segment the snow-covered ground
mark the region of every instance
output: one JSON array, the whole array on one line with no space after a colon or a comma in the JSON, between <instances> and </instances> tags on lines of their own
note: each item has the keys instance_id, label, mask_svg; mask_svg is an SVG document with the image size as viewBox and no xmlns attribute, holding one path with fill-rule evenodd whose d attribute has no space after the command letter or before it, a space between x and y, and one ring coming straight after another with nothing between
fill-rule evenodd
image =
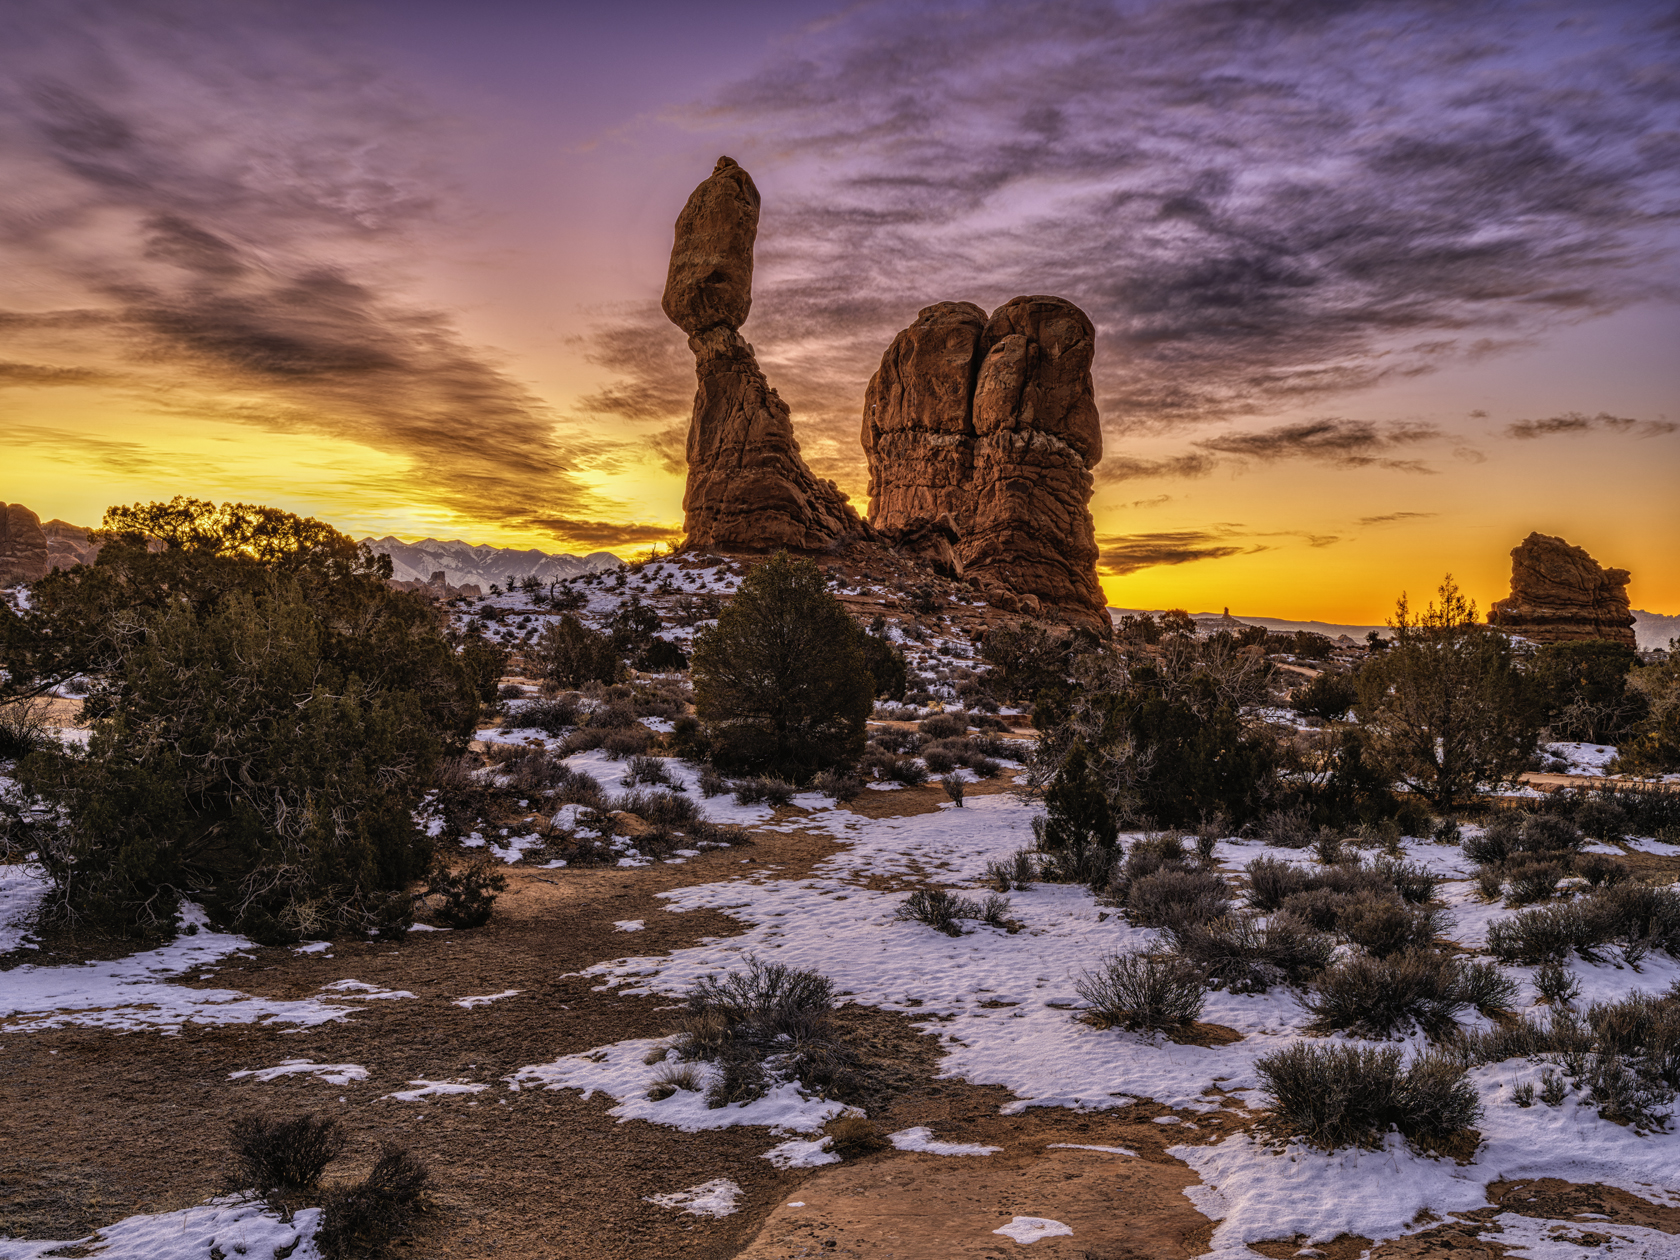
<instances>
[{"instance_id":1,"label":"snow-covered ground","mask_svg":"<svg viewBox=\"0 0 1680 1260\"><path fill-rule=\"evenodd\" d=\"M1236 1030L1242 1040L1210 1048L1176 1044L1157 1036L1096 1029L1078 1021L1077 977L1108 953L1158 941L1154 930L1131 927L1082 888L1046 884L1011 896L1017 934L976 924L958 939L893 917L903 895L865 888L872 876L977 887L987 863L1031 844L1032 804L998 793L915 816L870 821L813 797L798 801L813 812L797 825L829 833L846 846L801 880L756 867L735 879L662 893L672 913L714 907L748 923L745 934L654 957L626 957L590 969L603 984L627 993L677 995L703 976L741 968L750 957L823 972L847 1001L911 1013L944 1047L941 1075L1005 1087L1015 1096L1006 1113L1040 1105L1102 1110L1147 1097L1184 1113L1263 1106L1255 1060L1300 1038L1308 1013L1289 989L1256 996L1211 991L1201 1019ZM1324 1241L1346 1231L1379 1239L1407 1234L1426 1205L1437 1214L1486 1206L1485 1185L1498 1179L1550 1177L1615 1185L1658 1203L1680 1203L1680 1133L1638 1133L1603 1119L1575 1094L1557 1107L1515 1105L1512 1087L1539 1079L1540 1066L1517 1059L1477 1069L1469 1077L1485 1105L1481 1147L1469 1165L1416 1154L1394 1138L1382 1150L1322 1154L1297 1144L1275 1150L1244 1134L1210 1146L1185 1144L1170 1151L1202 1175L1189 1193L1197 1208L1218 1221L1214 1254L1249 1255L1245 1242L1298 1234ZM525 1067L509 1076L508 1087L601 1090L618 1100L611 1114L689 1129L764 1123L789 1134L812 1132L839 1109L787 1083L755 1102L714 1110L688 1089L652 1102L647 1090L666 1065L647 1060L668 1041L644 1037ZM1406 857L1445 877L1439 893L1456 919L1445 935L1472 950L1483 946L1489 921L1512 913L1474 898L1470 864L1458 848L1407 840ZM1680 962L1654 955L1633 968L1573 961L1585 1001L1619 998L1632 989L1658 993L1680 978ZM1222 840L1216 857L1233 874L1258 856L1306 864L1311 854ZM1522 1003L1534 1001L1533 968L1518 968ZM1555 1243L1535 1232L1532 1255L1549 1256ZM1426 1044L1415 1036L1404 1044L1415 1055ZM707 813L731 808L715 797Z\"/></svg>"}]
</instances>

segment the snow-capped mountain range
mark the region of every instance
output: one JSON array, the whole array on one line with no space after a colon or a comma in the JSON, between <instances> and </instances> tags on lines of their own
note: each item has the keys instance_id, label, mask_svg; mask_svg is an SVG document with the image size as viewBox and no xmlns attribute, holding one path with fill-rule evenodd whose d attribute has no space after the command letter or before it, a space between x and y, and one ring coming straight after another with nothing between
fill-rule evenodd
<instances>
[{"instance_id":1,"label":"snow-capped mountain range","mask_svg":"<svg viewBox=\"0 0 1680 1260\"><path fill-rule=\"evenodd\" d=\"M376 553L391 555L394 579L428 581L435 572L442 571L449 585L476 585L486 589L492 582L505 587L510 577L517 579L533 574L544 583L619 567L622 562L610 553L598 552L583 556L469 544L460 540L442 541L430 538L408 543L390 537L363 539Z\"/></svg>"}]
</instances>

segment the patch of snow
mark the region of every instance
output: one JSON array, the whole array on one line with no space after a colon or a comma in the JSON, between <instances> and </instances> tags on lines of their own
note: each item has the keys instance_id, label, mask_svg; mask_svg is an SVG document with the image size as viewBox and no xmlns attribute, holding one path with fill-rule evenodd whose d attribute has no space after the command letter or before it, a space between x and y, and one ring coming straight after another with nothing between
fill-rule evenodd
<instances>
[{"instance_id":1,"label":"patch of snow","mask_svg":"<svg viewBox=\"0 0 1680 1260\"><path fill-rule=\"evenodd\" d=\"M408 1082L413 1088L407 1090L394 1092L382 1097L405 1101L418 1101L427 1097L478 1093L489 1088L488 1084L470 1082L461 1080L445 1081L434 1081L422 1079L415 1079Z\"/></svg>"},{"instance_id":2,"label":"patch of snow","mask_svg":"<svg viewBox=\"0 0 1680 1260\"><path fill-rule=\"evenodd\" d=\"M644 930L646 921L639 919L623 920L614 922L615 929L622 932L632 932Z\"/></svg>"},{"instance_id":3,"label":"patch of snow","mask_svg":"<svg viewBox=\"0 0 1680 1260\"><path fill-rule=\"evenodd\" d=\"M299 954L309 954L324 953L332 949L332 943L328 941L317 941L307 943L293 948L293 952Z\"/></svg>"},{"instance_id":4,"label":"patch of snow","mask_svg":"<svg viewBox=\"0 0 1680 1260\"><path fill-rule=\"evenodd\" d=\"M495 994L467 996L452 1002L452 1004L467 1009L491 1003L501 999L517 995L523 991L516 989L510 989Z\"/></svg>"},{"instance_id":5,"label":"patch of snow","mask_svg":"<svg viewBox=\"0 0 1680 1260\"><path fill-rule=\"evenodd\" d=\"M1671 844L1649 838L1631 840L1627 842L1628 847L1638 851L1661 856L1673 856L1680 855L1680 845Z\"/></svg>"},{"instance_id":6,"label":"patch of snow","mask_svg":"<svg viewBox=\"0 0 1680 1260\"><path fill-rule=\"evenodd\" d=\"M762 1156L778 1169L802 1168L815 1167L841 1162L841 1157L828 1149L833 1139L825 1137L813 1140L790 1139L776 1146Z\"/></svg>"},{"instance_id":7,"label":"patch of snow","mask_svg":"<svg viewBox=\"0 0 1680 1260\"><path fill-rule=\"evenodd\" d=\"M321 991L336 993L344 997L367 1000L414 999L417 995L409 991L384 989L379 986L353 979L345 979L324 985Z\"/></svg>"},{"instance_id":8,"label":"patch of snow","mask_svg":"<svg viewBox=\"0 0 1680 1260\"><path fill-rule=\"evenodd\" d=\"M288 1059L273 1067L262 1069L237 1071L229 1074L229 1079L253 1078L260 1082L267 1082L289 1075L311 1075L327 1084L343 1085L366 1079L368 1075L366 1068L353 1064L318 1064L308 1059Z\"/></svg>"},{"instance_id":9,"label":"patch of snow","mask_svg":"<svg viewBox=\"0 0 1680 1260\"><path fill-rule=\"evenodd\" d=\"M684 1190L666 1194L657 1194L643 1197L645 1202L672 1209L680 1209L688 1214L718 1218L735 1213L742 1191L738 1184L728 1178L718 1178Z\"/></svg>"},{"instance_id":10,"label":"patch of snow","mask_svg":"<svg viewBox=\"0 0 1680 1260\"><path fill-rule=\"evenodd\" d=\"M993 1234L1009 1236L1017 1243L1027 1245L1047 1237L1072 1236L1074 1230L1064 1223L1047 1218L1015 1216L1010 1223L992 1231Z\"/></svg>"},{"instance_id":11,"label":"patch of snow","mask_svg":"<svg viewBox=\"0 0 1680 1260\"><path fill-rule=\"evenodd\" d=\"M8 971L0 991L0 1032L16 1033L72 1026L96 1027L125 1032L152 1031L174 1035L187 1021L208 1025L267 1023L312 1026L349 1017L355 1009L315 999L293 1001L255 997L230 989L193 988L170 982L170 978L213 964L232 954L256 947L244 936L209 930L201 908L187 903L180 914L180 927L197 931L180 935L167 945L114 960L58 965L27 964Z\"/></svg>"},{"instance_id":12,"label":"patch of snow","mask_svg":"<svg viewBox=\"0 0 1680 1260\"><path fill-rule=\"evenodd\" d=\"M931 1129L925 1126L917 1126L890 1134L889 1140L895 1149L944 1156L985 1156L998 1152L1000 1147L940 1141L934 1138Z\"/></svg>"},{"instance_id":13,"label":"patch of snow","mask_svg":"<svg viewBox=\"0 0 1680 1260\"><path fill-rule=\"evenodd\" d=\"M0 1260L41 1260L52 1253L78 1245L91 1251L101 1260L210 1260L213 1255L261 1257L289 1253L292 1260L321 1260L313 1239L320 1222L320 1208L299 1209L288 1223L260 1201L243 1194L214 1198L203 1204L169 1213L131 1216L76 1240L24 1240L0 1238Z\"/></svg>"},{"instance_id":14,"label":"patch of snow","mask_svg":"<svg viewBox=\"0 0 1680 1260\"><path fill-rule=\"evenodd\" d=\"M1676 1236L1640 1226L1610 1222L1600 1214L1580 1214L1593 1222L1584 1228L1579 1219L1566 1221L1502 1213L1487 1224L1490 1232L1480 1235L1481 1240L1497 1242L1506 1256L1524 1260L1581 1260L1588 1257L1621 1257L1627 1260L1672 1260L1680 1251Z\"/></svg>"},{"instance_id":15,"label":"patch of snow","mask_svg":"<svg viewBox=\"0 0 1680 1260\"><path fill-rule=\"evenodd\" d=\"M0 865L0 954L21 948L37 948L28 941L27 924L37 911L50 888L44 869L35 863Z\"/></svg>"}]
</instances>

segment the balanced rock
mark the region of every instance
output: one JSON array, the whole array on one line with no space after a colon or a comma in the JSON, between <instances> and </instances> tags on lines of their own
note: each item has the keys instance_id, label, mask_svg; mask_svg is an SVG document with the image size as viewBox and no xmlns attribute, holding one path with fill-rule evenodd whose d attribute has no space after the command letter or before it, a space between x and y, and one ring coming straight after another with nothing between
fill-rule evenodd
<instances>
[{"instance_id":1,"label":"balanced rock","mask_svg":"<svg viewBox=\"0 0 1680 1260\"><path fill-rule=\"evenodd\" d=\"M37 514L20 504L0 504L0 587L32 582L44 576L48 570L48 543Z\"/></svg>"},{"instance_id":2,"label":"balanced rock","mask_svg":"<svg viewBox=\"0 0 1680 1260\"><path fill-rule=\"evenodd\" d=\"M1013 299L989 316L970 303L941 303L924 309L889 347L866 393L862 439L870 469L870 523L896 542L926 556L934 523L949 517L957 536L952 549L959 572L978 582L1001 607L1051 612L1102 631L1109 625L1095 569L1097 550L1088 504L1092 493L1091 470L1102 456L1101 435L1091 376L1095 329L1080 308L1060 297L1030 296Z\"/></svg>"},{"instance_id":3,"label":"balanced rock","mask_svg":"<svg viewBox=\"0 0 1680 1260\"><path fill-rule=\"evenodd\" d=\"M1627 570L1602 568L1584 549L1568 544L1564 539L1533 532L1510 553L1513 563L1510 595L1489 607L1488 623L1541 643L1604 639L1636 647L1634 622L1626 589L1631 577Z\"/></svg>"},{"instance_id":4,"label":"balanced rock","mask_svg":"<svg viewBox=\"0 0 1680 1260\"><path fill-rule=\"evenodd\" d=\"M816 479L802 459L787 406L767 383L751 347L737 332L751 308L752 261L761 198L748 173L729 157L721 157L711 176L694 190L677 221L674 246L661 308L685 332L695 357L698 386L687 441L688 478L683 502L688 543L696 547L820 550L871 532L832 481Z\"/></svg>"}]
</instances>

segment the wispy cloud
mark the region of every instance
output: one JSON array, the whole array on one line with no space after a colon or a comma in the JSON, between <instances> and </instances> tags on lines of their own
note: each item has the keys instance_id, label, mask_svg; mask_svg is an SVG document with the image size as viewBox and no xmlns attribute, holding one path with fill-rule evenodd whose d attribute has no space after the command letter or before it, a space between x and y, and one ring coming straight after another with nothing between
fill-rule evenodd
<instances>
[{"instance_id":1,"label":"wispy cloud","mask_svg":"<svg viewBox=\"0 0 1680 1260\"><path fill-rule=\"evenodd\" d=\"M1151 567L1178 565L1202 560L1226 558L1266 550L1265 545L1243 545L1229 541L1223 533L1215 531L1185 530L1099 537L1099 571L1112 575L1123 576Z\"/></svg>"},{"instance_id":2,"label":"wispy cloud","mask_svg":"<svg viewBox=\"0 0 1680 1260\"><path fill-rule=\"evenodd\" d=\"M1416 519L1425 519L1437 516L1436 512L1402 511L1398 511L1390 513L1359 518L1358 523L1362 526L1370 526Z\"/></svg>"},{"instance_id":3,"label":"wispy cloud","mask_svg":"<svg viewBox=\"0 0 1680 1260\"><path fill-rule=\"evenodd\" d=\"M466 342L448 314L414 303L402 276L402 257L437 228L439 182L430 164L437 137L449 128L344 46L325 8L252 5L209 13L202 4L70 1L8 6L0 22L0 192L0 262L59 299L0 311L0 328L29 361L0 366L0 386L76 385L95 377L137 399L140 409L209 416L272 431L303 431L342 439L403 459L435 505L482 523L523 529L548 520L562 540L603 541L598 519L623 510L594 493L577 470L602 444L572 429L489 352ZM626 541L658 527L630 525Z\"/></svg>"},{"instance_id":4,"label":"wispy cloud","mask_svg":"<svg viewBox=\"0 0 1680 1260\"><path fill-rule=\"evenodd\" d=\"M1592 416L1577 412L1571 412L1545 418L1517 420L1504 429L1506 437L1524 441L1559 435L1609 434L1630 435L1639 438L1665 436L1680 431L1680 423L1662 420L1642 421L1601 412Z\"/></svg>"},{"instance_id":5,"label":"wispy cloud","mask_svg":"<svg viewBox=\"0 0 1680 1260\"><path fill-rule=\"evenodd\" d=\"M935 12L924 5L858 6L778 52L777 61L693 110L691 125L716 129L749 165L761 157L777 175L763 218L754 342L789 349L781 381L805 433L849 443L863 386L892 335L929 301L968 298L990 308L1019 293L1058 293L1082 305L1098 324L1098 398L1111 436L1243 420L1525 345L1548 323L1600 314L1673 289L1669 203L1680 158L1675 25L1649 6L1625 3L1560 12L1541 0L1450 7L1435 0L1383 0L1363 5L1054 2L1024 6L999 0ZM681 365L658 356L629 367L627 415L647 396L675 401ZM1206 466L1128 461L1110 456L1103 480L1195 474ZM1422 473L1426 464L1351 446L1334 457ZM1236 438L1204 448L1273 459L1259 442Z\"/></svg>"},{"instance_id":6,"label":"wispy cloud","mask_svg":"<svg viewBox=\"0 0 1680 1260\"><path fill-rule=\"evenodd\" d=\"M1417 472L1430 471L1419 459L1397 459L1388 452L1440 439L1444 433L1434 426L1415 424L1378 425L1365 420L1323 419L1269 428L1263 431L1233 433L1198 441L1193 444L1206 451L1265 462L1287 459L1305 459L1348 467L1379 466L1400 471Z\"/></svg>"}]
</instances>

